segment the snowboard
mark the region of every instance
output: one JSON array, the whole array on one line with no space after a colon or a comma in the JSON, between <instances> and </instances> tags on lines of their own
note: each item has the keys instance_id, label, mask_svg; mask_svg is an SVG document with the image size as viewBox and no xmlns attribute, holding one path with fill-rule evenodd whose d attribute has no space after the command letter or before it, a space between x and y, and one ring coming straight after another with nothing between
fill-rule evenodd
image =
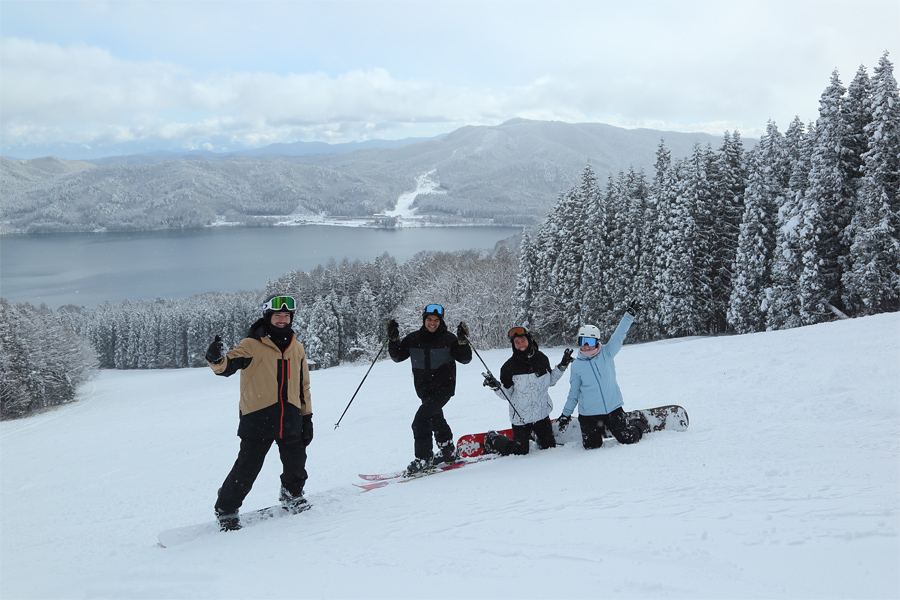
<instances>
[{"instance_id":1,"label":"snowboard","mask_svg":"<svg viewBox=\"0 0 900 600\"><path fill-rule=\"evenodd\" d=\"M458 469L467 465L499 457L495 455L484 455L471 459L461 459L451 463L446 463L437 465L417 473L407 474L405 470L380 474L359 474L359 477L369 482L365 484L353 484L367 491L383 487L392 483L403 483L427 476Z\"/></svg>"},{"instance_id":2,"label":"snowboard","mask_svg":"<svg viewBox=\"0 0 900 600\"><path fill-rule=\"evenodd\" d=\"M229 532L221 532L218 522L213 521L205 523L172 529L163 532L158 535L159 545L165 548L193 541L201 537L217 533L233 533ZM279 505L256 510L240 513L240 519L241 529L251 526L266 520L299 514L288 510ZM312 507L308 502L298 512L304 512Z\"/></svg>"},{"instance_id":3,"label":"snowboard","mask_svg":"<svg viewBox=\"0 0 900 600\"><path fill-rule=\"evenodd\" d=\"M687 429L689 424L688 414L683 407L675 405L669 405L653 408L630 411L626 413L627 420L636 421L643 433L647 433L664 430L683 431ZM484 455L484 442L487 432L461 436L457 442L458 453L461 458L479 457ZM561 433L554 426L554 434L558 443L580 441L580 428L577 418L573 418L565 432ZM512 440L513 433L511 428L496 432ZM611 438L611 433L604 431L604 437Z\"/></svg>"}]
</instances>

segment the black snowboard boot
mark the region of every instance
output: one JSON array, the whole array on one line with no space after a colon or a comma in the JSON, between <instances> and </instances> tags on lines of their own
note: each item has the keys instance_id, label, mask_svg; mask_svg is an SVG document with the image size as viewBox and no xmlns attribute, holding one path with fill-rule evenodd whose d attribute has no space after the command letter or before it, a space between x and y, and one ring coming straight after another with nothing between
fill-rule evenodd
<instances>
[{"instance_id":1,"label":"black snowboard boot","mask_svg":"<svg viewBox=\"0 0 900 600\"><path fill-rule=\"evenodd\" d=\"M235 531L241 529L239 514L237 511L229 513L225 512L217 508L215 510L217 520L221 531Z\"/></svg>"},{"instance_id":2,"label":"black snowboard boot","mask_svg":"<svg viewBox=\"0 0 900 600\"><path fill-rule=\"evenodd\" d=\"M280 491L279 500L283 508L291 514L297 514L307 509L308 507L308 502L302 494L302 492L298 495L292 495L287 489L282 486Z\"/></svg>"},{"instance_id":3,"label":"black snowboard boot","mask_svg":"<svg viewBox=\"0 0 900 600\"><path fill-rule=\"evenodd\" d=\"M457 461L457 456L456 449L452 441L447 441L449 442L438 443L438 452L434 457L433 464L450 463Z\"/></svg>"},{"instance_id":4,"label":"black snowboard boot","mask_svg":"<svg viewBox=\"0 0 900 600\"><path fill-rule=\"evenodd\" d=\"M492 430L487 432L484 439L484 454L501 454L500 450L498 447L498 438L505 437Z\"/></svg>"},{"instance_id":5,"label":"black snowboard boot","mask_svg":"<svg viewBox=\"0 0 900 600\"><path fill-rule=\"evenodd\" d=\"M433 463L433 457L427 458L417 458L410 463L406 470L406 475L410 475L422 472L431 468Z\"/></svg>"}]
</instances>

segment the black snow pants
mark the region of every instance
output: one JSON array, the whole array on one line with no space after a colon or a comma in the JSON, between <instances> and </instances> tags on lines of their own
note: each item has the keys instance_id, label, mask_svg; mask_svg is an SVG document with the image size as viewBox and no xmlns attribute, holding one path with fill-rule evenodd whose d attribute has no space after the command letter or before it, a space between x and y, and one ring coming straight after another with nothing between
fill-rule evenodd
<instances>
[{"instance_id":1,"label":"black snow pants","mask_svg":"<svg viewBox=\"0 0 900 600\"><path fill-rule=\"evenodd\" d=\"M632 444L641 440L642 436L641 428L634 424L627 421L625 411L621 407L606 415L579 415L578 418L581 429L583 445L586 450L602 447L604 429L609 431L618 442L624 444Z\"/></svg>"},{"instance_id":2,"label":"black snow pants","mask_svg":"<svg viewBox=\"0 0 900 600\"><path fill-rule=\"evenodd\" d=\"M534 437L541 449L557 447L550 418L547 417L536 422L522 425L512 425L513 435L512 440L501 435L492 437L491 447L495 451L504 456L512 454L521 455L528 454L530 447L529 441Z\"/></svg>"},{"instance_id":3,"label":"black snow pants","mask_svg":"<svg viewBox=\"0 0 900 600\"><path fill-rule=\"evenodd\" d=\"M219 490L215 509L221 514L229 514L237 512L251 489L262 468L266 456L273 442L277 442L283 469L281 480L282 487L293 497L301 496L308 476L305 467L307 456L306 448L301 437L279 439L256 439L242 438L238 458Z\"/></svg>"},{"instance_id":4,"label":"black snow pants","mask_svg":"<svg viewBox=\"0 0 900 600\"><path fill-rule=\"evenodd\" d=\"M432 436L439 446L453 441L452 431L445 418L442 409L449 401L452 396L440 396L423 399L421 405L415 415L412 425L414 440L414 452L416 458L428 459L433 457L433 451Z\"/></svg>"}]
</instances>

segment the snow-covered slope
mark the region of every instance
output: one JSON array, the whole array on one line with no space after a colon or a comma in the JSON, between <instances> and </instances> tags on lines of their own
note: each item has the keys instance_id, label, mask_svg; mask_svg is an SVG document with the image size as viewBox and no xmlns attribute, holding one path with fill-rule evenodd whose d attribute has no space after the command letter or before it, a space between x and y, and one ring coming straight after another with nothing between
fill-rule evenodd
<instances>
[{"instance_id":1,"label":"snow-covered slope","mask_svg":"<svg viewBox=\"0 0 900 600\"><path fill-rule=\"evenodd\" d=\"M687 407L692 425L686 433L654 433L634 447L611 442L591 452L574 445L479 464L405 484L362 493L357 474L402 468L412 457L411 421L416 405L408 363L378 362L337 431L333 427L369 365L346 366L312 373L316 437L310 448L308 494L315 507L305 514L163 550L155 544L161 530L211 519L216 490L236 457L238 377L218 378L207 369L104 373L84 390L80 402L30 419L0 424L0 595L4 598L754 598L897 598L900 589L900 314L890 314L780 332L710 339L686 339L626 346L616 360L627 409L673 403ZM478 358L459 369L458 393L445 412L456 435L508 425L506 404L482 387ZM279 461L274 450L244 508L272 505L278 493ZM480 352L495 373L509 353L505 350ZM568 388L567 376L552 391L558 415ZM555 364L563 348L546 351Z\"/></svg>"}]
</instances>

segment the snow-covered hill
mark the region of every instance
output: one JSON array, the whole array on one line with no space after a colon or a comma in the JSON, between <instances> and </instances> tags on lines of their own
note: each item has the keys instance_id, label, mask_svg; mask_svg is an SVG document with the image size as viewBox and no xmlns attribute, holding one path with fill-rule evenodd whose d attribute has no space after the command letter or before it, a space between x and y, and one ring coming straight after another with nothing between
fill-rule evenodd
<instances>
[{"instance_id":1,"label":"snow-covered hill","mask_svg":"<svg viewBox=\"0 0 900 600\"><path fill-rule=\"evenodd\" d=\"M357 474L401 468L412 458L411 420L416 406L408 364L377 363L337 431L333 427L369 365L346 366L312 373L316 437L310 448L308 494L315 507L305 514L167 549L156 545L158 531L211 519L216 490L236 456L238 377L220 379L206 369L102 373L74 404L30 419L0 424L0 597L5 598L898 598L900 591L900 317L895 313L780 332L709 339L685 339L625 346L616 361L627 409L677 402L689 410L692 425L686 433L654 433L634 447L611 442L591 452L574 445L479 464L405 484L362 493ZM456 434L507 426L507 406L481 386L481 363L461 366L458 394L445 411ZM271 505L277 496L279 464L274 450L244 508ZM482 356L496 373L509 351L485 351ZM568 377L552 390L558 415L567 391ZM555 364L563 348L546 351Z\"/></svg>"}]
</instances>

